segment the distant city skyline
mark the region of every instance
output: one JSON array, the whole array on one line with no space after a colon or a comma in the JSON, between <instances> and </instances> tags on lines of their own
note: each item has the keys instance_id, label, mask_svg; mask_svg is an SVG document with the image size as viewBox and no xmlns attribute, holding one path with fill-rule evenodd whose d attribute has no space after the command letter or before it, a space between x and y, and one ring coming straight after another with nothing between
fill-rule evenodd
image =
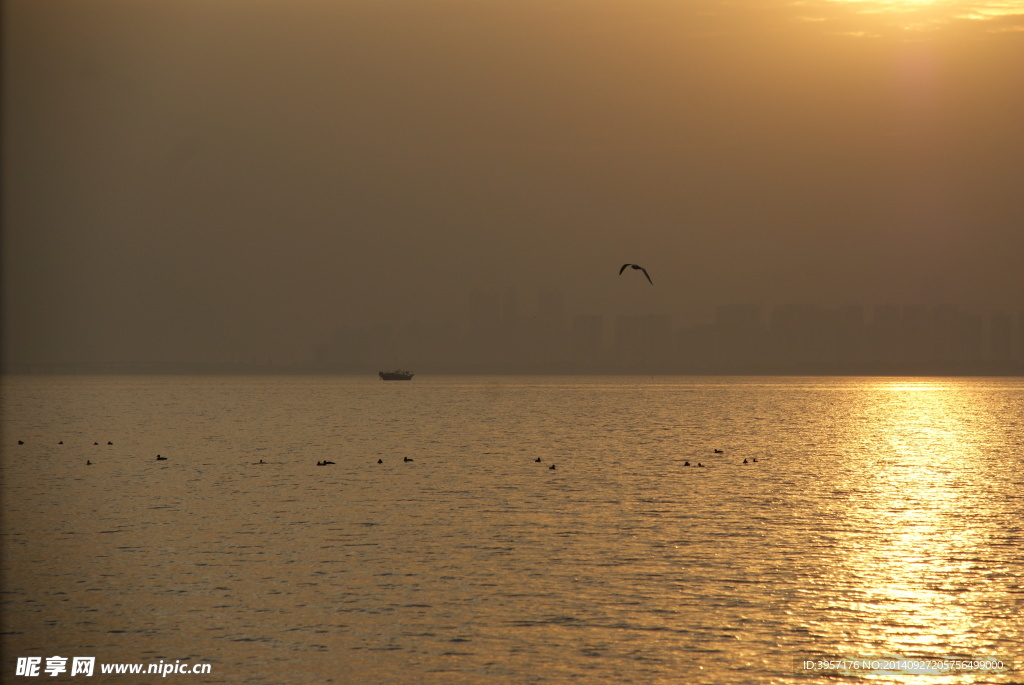
<instances>
[{"instance_id":1,"label":"distant city skyline","mask_svg":"<svg viewBox=\"0 0 1024 685\"><path fill-rule=\"evenodd\" d=\"M368 373L402 367L425 373L661 373L760 374L769 373L926 374L1024 374L1024 312L986 311L952 305L783 303L771 305L739 303L717 305L704 321L681 321L678 316L656 312L630 314L567 310L562 290L549 288L535 292L535 303L527 306L515 287L471 290L462 316L439 322L410 319L338 327L328 339L310 343L305 354L295 359L254 358L246 359L200 358L137 360L119 363L113 360L35 360L5 365L6 372L126 372L167 371L341 373Z\"/></svg>"},{"instance_id":2,"label":"distant city skyline","mask_svg":"<svg viewBox=\"0 0 1024 685\"><path fill-rule=\"evenodd\" d=\"M369 369L389 354L405 364L450 370L582 372L795 372L815 370L860 373L876 371L912 372L932 370L961 373L984 371L1024 372L1024 312L966 310L954 305L884 304L870 306L854 304L832 306L789 303L767 306L756 304L718 305L712 321L696 324L677 323L668 313L617 314L565 312L559 291L540 293L536 312L518 313L516 289L508 288L501 292L491 291L491 307L483 306L483 292L476 293L467 318L448 327L388 325L340 330L330 342L315 349L312 368Z\"/></svg>"}]
</instances>

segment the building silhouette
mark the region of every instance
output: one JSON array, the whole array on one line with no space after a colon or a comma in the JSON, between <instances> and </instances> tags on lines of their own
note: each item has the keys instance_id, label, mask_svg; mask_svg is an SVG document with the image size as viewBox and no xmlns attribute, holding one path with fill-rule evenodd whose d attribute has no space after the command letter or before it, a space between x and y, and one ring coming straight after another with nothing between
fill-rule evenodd
<instances>
[{"instance_id":1,"label":"building silhouette","mask_svg":"<svg viewBox=\"0 0 1024 685\"><path fill-rule=\"evenodd\" d=\"M949 304L935 305L883 303L868 307L853 302L830 307L813 303L781 303L770 306L746 303L716 305L711 322L675 325L671 314L656 312L611 315L606 312L569 313L562 292L551 288L538 291L534 311L521 311L518 293L514 288L474 290L468 293L464 319L451 322L400 322L340 328L328 342L314 347L312 367L329 371L362 371L398 365L447 372L550 372L768 374L784 373L835 374L1019 374L1024 372L1024 312L978 312Z\"/></svg>"}]
</instances>

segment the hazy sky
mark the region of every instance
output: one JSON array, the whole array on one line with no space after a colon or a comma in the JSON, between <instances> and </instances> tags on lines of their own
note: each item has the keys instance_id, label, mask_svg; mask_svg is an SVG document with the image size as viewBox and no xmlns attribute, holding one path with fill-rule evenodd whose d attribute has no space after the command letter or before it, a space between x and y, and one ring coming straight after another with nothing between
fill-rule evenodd
<instances>
[{"instance_id":1,"label":"hazy sky","mask_svg":"<svg viewBox=\"0 0 1024 685\"><path fill-rule=\"evenodd\" d=\"M530 314L538 288L561 287L570 313L666 312L683 321L721 303L949 303L1024 309L1024 0L966 2L761 0L7 0L3 4L3 335L8 359L126 360L295 357L337 328L388 319L462 317L472 288L518 288L521 313ZM645 264L656 284L649 287L638 272L616 275L625 261Z\"/></svg>"}]
</instances>

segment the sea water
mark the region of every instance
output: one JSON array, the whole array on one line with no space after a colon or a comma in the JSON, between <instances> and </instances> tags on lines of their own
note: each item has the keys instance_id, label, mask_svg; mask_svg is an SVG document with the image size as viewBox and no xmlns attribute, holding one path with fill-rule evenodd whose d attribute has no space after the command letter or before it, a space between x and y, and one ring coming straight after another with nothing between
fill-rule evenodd
<instances>
[{"instance_id":1,"label":"sea water","mask_svg":"<svg viewBox=\"0 0 1024 685\"><path fill-rule=\"evenodd\" d=\"M1024 683L1024 379L990 378L417 377L405 383L358 377L75 377L7 377L2 383L3 682L34 682L17 674L30 657L94 657L93 682L327 683L800 683L836 676L844 682ZM1005 666L929 673L854 662L871 658L943 660L1002 659ZM100 664L206 665L201 675L103 675ZM78 682L69 670L40 680Z\"/></svg>"}]
</instances>

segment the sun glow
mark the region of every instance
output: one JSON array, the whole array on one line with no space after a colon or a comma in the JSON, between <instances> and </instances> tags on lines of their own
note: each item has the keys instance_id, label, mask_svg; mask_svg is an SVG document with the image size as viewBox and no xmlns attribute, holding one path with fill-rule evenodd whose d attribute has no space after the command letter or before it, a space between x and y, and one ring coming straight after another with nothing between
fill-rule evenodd
<instances>
[{"instance_id":1,"label":"sun glow","mask_svg":"<svg viewBox=\"0 0 1024 685\"><path fill-rule=\"evenodd\" d=\"M1024 0L826 0L822 4L808 3L826 12L828 7L845 7L862 18L871 18L887 26L913 32L925 32L937 30L955 23L968 23L989 32L1024 31ZM872 35L870 31L858 31L853 33Z\"/></svg>"}]
</instances>

